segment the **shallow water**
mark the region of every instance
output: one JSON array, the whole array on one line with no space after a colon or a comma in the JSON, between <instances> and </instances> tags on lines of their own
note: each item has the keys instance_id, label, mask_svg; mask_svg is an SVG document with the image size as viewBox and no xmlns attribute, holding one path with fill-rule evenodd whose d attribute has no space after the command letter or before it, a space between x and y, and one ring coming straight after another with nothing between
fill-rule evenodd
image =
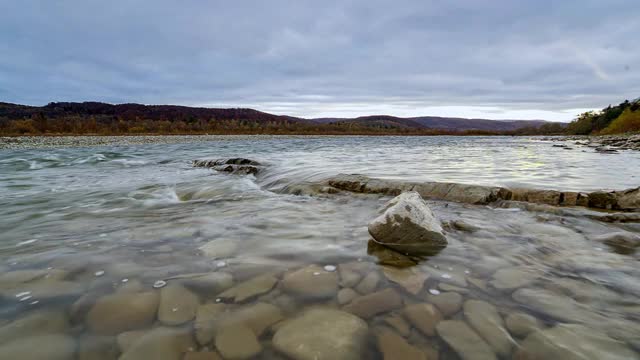
<instances>
[{"instance_id":1,"label":"shallow water","mask_svg":"<svg viewBox=\"0 0 640 360\"><path fill-rule=\"evenodd\" d=\"M168 283L166 289L180 283L201 303L225 304L224 313L234 314L261 301L277 306L284 318L295 317L309 307L321 305L339 309L337 293L312 298L285 285L283 279L298 269L314 264L337 266L338 289L354 288L359 296L391 289L399 294L403 302L366 319L369 329L366 358L382 358L376 335L389 317L403 318L406 306L416 303L439 303L433 298L452 291L461 295L462 301L479 300L496 306L502 332L476 323L496 320L485 313L474 323L471 304L442 317L468 323L489 343L509 344L509 350L491 348L500 358L511 358L525 342L526 336L509 329L504 321L518 312L538 318L538 326L552 328L559 323L580 324L613 342L611 354L622 348L640 350L640 271L637 253L623 253L602 243L598 237L617 232L640 234L638 224L608 224L589 219L586 209L559 213L523 211L508 204L500 207L428 202L443 223L462 220L474 231L447 228L448 248L410 270L427 278L420 290L412 292L393 280L367 251L367 224L389 198L370 195L296 196L282 191L291 184L316 182L340 173L357 173L384 178L585 191L636 187L640 178L640 153L601 154L582 146L567 151L535 138L478 137L227 137L194 143L131 145L61 148L0 150L0 271L0 326L0 347L14 342L12 322L34 314L61 314L70 325L52 331L66 333L83 349L115 358L123 351L114 338L127 330L172 325L191 334L196 310L178 325L155 316L147 323L107 332L104 342L93 341L97 334L105 335L90 314L99 298L120 291L161 293L151 285L161 279ZM234 286L263 274L273 274L278 280L272 288L237 303L232 300L189 280L210 273L231 274ZM241 156L268 164L258 177L229 175L190 166L193 159ZM402 337L412 346L429 354L438 353L441 359L457 359L456 350L436 333L427 334L413 323ZM260 333L261 358L285 358L270 344L277 325ZM21 326L23 339L43 334L37 327ZM214 341L189 346L192 350L215 349ZM181 314L186 304L165 304L159 304ZM355 268L352 281L345 282L346 268ZM217 248L206 255L201 248L209 244Z\"/></svg>"}]
</instances>

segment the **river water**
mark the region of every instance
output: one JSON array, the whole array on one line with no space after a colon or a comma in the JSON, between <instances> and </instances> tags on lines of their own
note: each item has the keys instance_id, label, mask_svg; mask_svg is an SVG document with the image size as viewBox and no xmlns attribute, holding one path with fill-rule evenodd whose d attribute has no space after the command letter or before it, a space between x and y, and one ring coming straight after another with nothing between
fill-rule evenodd
<instances>
[{"instance_id":1,"label":"river water","mask_svg":"<svg viewBox=\"0 0 640 360\"><path fill-rule=\"evenodd\" d=\"M526 211L508 204L485 206L428 201L442 223L463 222L464 226L445 226L449 246L437 255L401 273L378 265L375 257L367 255L367 223L375 218L389 197L349 194L298 196L285 191L294 184L319 182L338 173L357 173L380 178L584 191L638 187L640 178L640 152L605 154L569 143L571 151L551 146L555 143L534 138L488 137L304 137L220 136L194 140L188 136L173 143L31 148L24 146L0 150L0 354L39 354L25 343L51 343L60 358L150 358L161 352L166 359L181 359L184 352L216 352L224 358L306 358L287 351L273 336L311 308L333 309L359 314L367 329L364 343L354 337L350 355L365 358L505 358L542 358L568 351L568 358L634 358L640 349L640 271L638 254L605 244L602 240L616 235L632 239L640 233L638 223L605 223L590 219L588 210ZM193 159L246 157L267 165L259 175L238 176L190 166ZM244 344L258 341L253 352L228 340L227 331ZM479 337L479 348L472 347L462 328ZM229 322L251 328L251 335L230 326ZM437 311L416 310L416 303ZM240 286L247 296L233 295ZM210 326L212 335L200 334Z\"/></svg>"}]
</instances>

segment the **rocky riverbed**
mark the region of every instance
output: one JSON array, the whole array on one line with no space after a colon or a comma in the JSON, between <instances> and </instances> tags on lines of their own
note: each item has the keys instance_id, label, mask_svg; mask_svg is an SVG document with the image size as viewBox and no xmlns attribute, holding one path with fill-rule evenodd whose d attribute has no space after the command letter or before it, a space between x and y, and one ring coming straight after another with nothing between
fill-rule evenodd
<instances>
[{"instance_id":1,"label":"rocky riverbed","mask_svg":"<svg viewBox=\"0 0 640 360\"><path fill-rule=\"evenodd\" d=\"M237 144L224 154L225 145L207 143L194 152L179 146L154 148L154 156L141 147L107 148L99 158L81 149L77 158L69 158L70 150L24 151L4 158L16 167L1 178L6 204L0 211L0 258L0 359L455 359L639 359L640 350L640 294L639 271L640 217L634 208L610 210L563 204L555 193L527 193L526 199L501 196L509 187L379 178L374 176L307 175L291 155L286 160L299 167L284 173L291 178L283 184L277 157L237 158ZM190 162L203 155L211 145L226 156L223 161ZM36 155L46 167L28 166ZM556 190L565 199L570 191Z\"/></svg>"}]
</instances>

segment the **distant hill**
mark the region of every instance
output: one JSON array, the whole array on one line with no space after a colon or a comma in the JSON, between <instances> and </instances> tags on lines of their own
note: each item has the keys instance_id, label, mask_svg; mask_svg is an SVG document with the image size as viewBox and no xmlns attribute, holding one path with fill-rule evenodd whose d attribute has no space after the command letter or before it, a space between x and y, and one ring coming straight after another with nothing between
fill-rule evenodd
<instances>
[{"instance_id":1,"label":"distant hill","mask_svg":"<svg viewBox=\"0 0 640 360\"><path fill-rule=\"evenodd\" d=\"M404 118L382 115L377 115L373 116L367 116L349 119L341 118L328 118L310 119L320 123L343 123L374 124L411 128L421 128L460 131L474 130L489 131L512 131L529 127L539 127L550 122L542 120L495 120L429 116Z\"/></svg>"},{"instance_id":2,"label":"distant hill","mask_svg":"<svg viewBox=\"0 0 640 360\"><path fill-rule=\"evenodd\" d=\"M98 102L85 102L81 103L67 102L53 102L41 107L28 106L6 103L0 103L0 117L6 117L11 119L32 117L36 114L40 114L48 118L59 118L71 116L106 116L119 117L125 120L135 119L164 120L173 121L195 119L211 119L242 120L260 122L294 122L304 120L287 116L280 116L245 108L228 108L224 109L180 106L172 105L159 105L121 104L115 105Z\"/></svg>"},{"instance_id":3,"label":"distant hill","mask_svg":"<svg viewBox=\"0 0 640 360\"><path fill-rule=\"evenodd\" d=\"M429 116L405 118L383 115L366 116L346 119L336 118L306 119L288 116L277 115L246 108L210 108L164 105L120 104L116 105L98 102L54 102L42 107L13 104L0 102L0 134L75 134L186 133L250 134L258 133L273 134L400 134L404 135L459 134L540 133L539 129L544 129L544 133L560 132L565 125L538 120L498 120L454 118Z\"/></svg>"}]
</instances>

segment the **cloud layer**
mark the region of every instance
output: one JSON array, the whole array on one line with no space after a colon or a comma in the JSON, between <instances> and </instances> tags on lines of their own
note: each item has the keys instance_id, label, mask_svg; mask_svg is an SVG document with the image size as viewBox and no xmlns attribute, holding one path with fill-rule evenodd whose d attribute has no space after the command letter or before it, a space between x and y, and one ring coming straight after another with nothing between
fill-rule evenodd
<instances>
[{"instance_id":1,"label":"cloud layer","mask_svg":"<svg viewBox=\"0 0 640 360\"><path fill-rule=\"evenodd\" d=\"M265 1L147 0L107 1L85 0L0 1L0 101L39 105L52 101L82 101L89 100L217 106L242 106L301 116L347 116L386 112L399 115L428 115L481 116L493 118L526 117L570 119L578 109L600 107L640 95L640 9L634 0L542 0L516 1L507 0L323 1L275 0Z\"/></svg>"}]
</instances>

